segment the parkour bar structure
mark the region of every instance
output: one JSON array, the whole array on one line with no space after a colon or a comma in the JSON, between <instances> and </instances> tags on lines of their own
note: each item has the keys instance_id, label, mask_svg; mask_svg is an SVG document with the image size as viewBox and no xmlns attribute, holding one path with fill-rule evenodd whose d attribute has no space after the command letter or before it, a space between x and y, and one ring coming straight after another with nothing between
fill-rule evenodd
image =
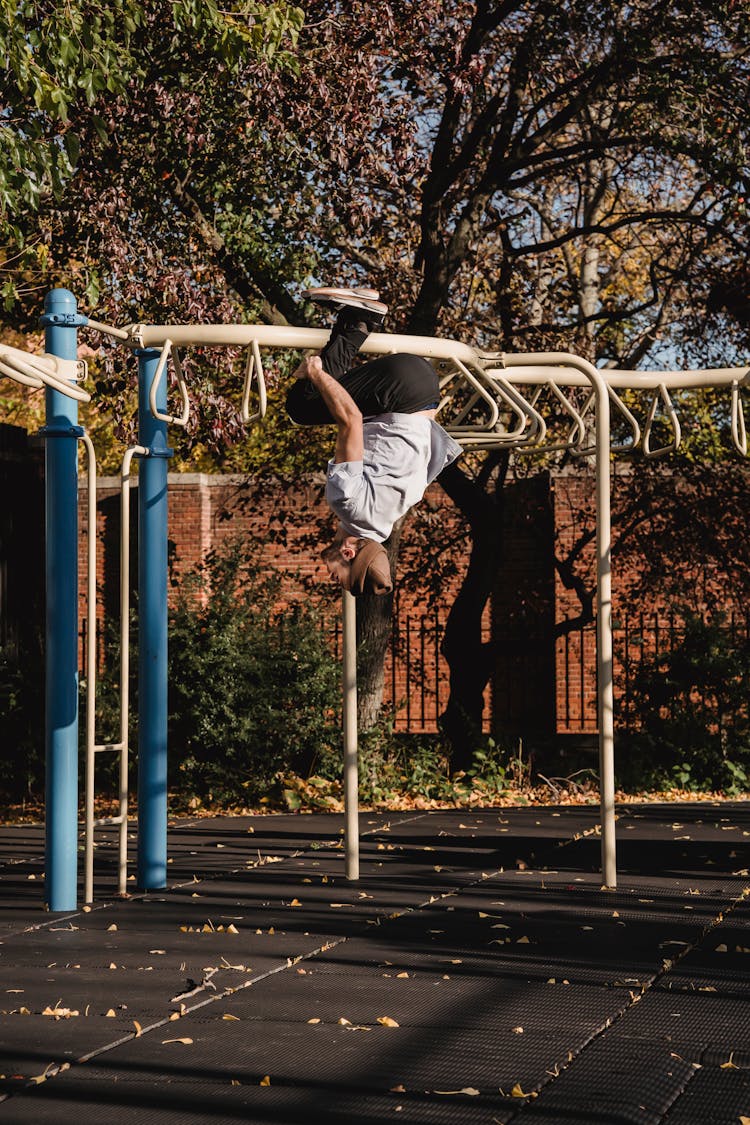
<instances>
[{"instance_id":1,"label":"parkour bar structure","mask_svg":"<svg viewBox=\"0 0 750 1125\"><path fill-rule=\"evenodd\" d=\"M119 891L125 892L127 835L128 659L128 553L130 466L139 458L139 687L138 886L145 891L166 886L167 860L167 506L168 425L186 425L190 411L190 391L180 356L189 348L240 348L245 354L241 417L246 423L261 422L267 408L261 350L321 350L328 338L328 330L264 325L148 325L110 326L79 314L73 294L63 289L50 292L45 303L45 356L32 356L0 345L0 373L34 385L47 384L47 472L47 904L52 911L76 909L77 859L78 576L77 442L82 439L89 453L89 547L85 853L85 898L91 902L93 890L93 765L96 753L113 749L120 754L119 814L106 822L119 824ZM601 865L603 885L614 888L617 884L614 766L614 701L611 590L610 464L613 454L640 450L645 457L660 457L680 447L681 435L676 396L708 386L728 391L727 415L735 453L747 456L747 438L742 391L750 388L750 367L683 371L626 371L600 369L572 353L486 353L456 340L372 332L361 348L366 354L413 352L434 362L442 388L437 420L466 449L512 448L518 456L568 449L570 455L594 457L596 500L596 589ZM139 444L126 451L122 469L121 729L118 743L96 745L93 718L95 667L95 471L91 443L77 423L76 400L89 397L77 384L86 367L76 363L78 329L92 330L129 348L137 356L139 377ZM346 877L359 877L355 598L343 593L343 738ZM167 372L171 359L179 412L167 412ZM632 397L647 399L645 418L639 421ZM618 441L612 442L612 414L618 419Z\"/></svg>"}]
</instances>

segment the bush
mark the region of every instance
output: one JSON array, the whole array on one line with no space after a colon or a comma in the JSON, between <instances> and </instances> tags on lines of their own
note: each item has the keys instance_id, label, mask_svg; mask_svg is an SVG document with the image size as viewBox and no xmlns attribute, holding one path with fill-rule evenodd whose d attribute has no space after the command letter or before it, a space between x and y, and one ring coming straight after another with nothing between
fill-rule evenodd
<instances>
[{"instance_id":1,"label":"bush","mask_svg":"<svg viewBox=\"0 0 750 1125\"><path fill-rule=\"evenodd\" d=\"M17 654L10 649L0 648L0 744L2 748L0 759L0 790L6 799L13 801L28 798L39 799L43 795L45 763L44 696L44 667L40 647L32 653L22 651Z\"/></svg>"},{"instance_id":2,"label":"bush","mask_svg":"<svg viewBox=\"0 0 750 1125\"><path fill-rule=\"evenodd\" d=\"M747 704L750 687L750 639L734 637L721 614L708 621L687 614L682 638L672 651L660 653L642 663L634 677L628 717L639 726L620 737L619 774L622 783L660 787L676 785L685 788L721 789L733 795L750 787L750 712Z\"/></svg>"},{"instance_id":3,"label":"bush","mask_svg":"<svg viewBox=\"0 0 750 1125\"><path fill-rule=\"evenodd\" d=\"M268 794L279 771L288 770L307 775L321 758L340 748L340 672L317 614L305 603L282 611L277 609L280 581L246 560L240 545L234 545L223 555L211 554L202 567L182 582L179 599L171 614L169 644L169 725L171 788L227 804L249 804Z\"/></svg>"}]
</instances>

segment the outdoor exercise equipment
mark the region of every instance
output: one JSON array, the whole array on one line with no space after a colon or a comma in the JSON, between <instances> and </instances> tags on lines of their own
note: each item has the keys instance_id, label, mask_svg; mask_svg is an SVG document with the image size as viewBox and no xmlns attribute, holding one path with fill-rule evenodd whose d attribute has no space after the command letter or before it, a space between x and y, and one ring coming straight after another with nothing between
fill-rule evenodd
<instances>
[{"instance_id":1,"label":"outdoor exercise equipment","mask_svg":"<svg viewBox=\"0 0 750 1125\"><path fill-rule=\"evenodd\" d=\"M593 456L595 467L596 508L597 648L602 877L605 885L614 888L617 880L614 795L614 703L610 555L611 551L610 464L612 454L640 451L646 456L659 457L680 447L682 435L674 394L704 387L727 388L730 393L728 416L733 444L739 455L748 454L741 390L750 387L749 367L685 371L625 371L602 369L571 353L486 353L458 341L439 338L371 333L361 350L369 355L409 351L434 361L440 382L439 422L467 449L511 448L520 456L567 449L572 457ZM128 451L123 468L123 527L127 533L126 499L131 458L139 456L139 672L140 696L138 882L146 890L166 885L166 814L167 458L167 425L186 425L190 412L190 387L181 356L188 348L221 348L245 351L241 414L246 422L263 419L267 404L261 349L321 350L328 338L327 330L263 325L131 325L121 329L81 317L65 327L85 326L124 344L137 355L139 364L139 445ZM344 786L346 876L359 878L357 782L355 599L343 593ZM181 405L179 412L168 413L166 377L170 357ZM127 675L123 673L124 710L119 751L127 753ZM612 442L611 416L615 416L627 435ZM127 784L120 796L120 825L127 821ZM122 644L127 649L127 614L123 608ZM637 401L646 397L645 418L639 421ZM125 878L125 854L120 850L120 886ZM89 871L92 842L87 822L87 867ZM51 339L47 349L69 359L61 349Z\"/></svg>"}]
</instances>

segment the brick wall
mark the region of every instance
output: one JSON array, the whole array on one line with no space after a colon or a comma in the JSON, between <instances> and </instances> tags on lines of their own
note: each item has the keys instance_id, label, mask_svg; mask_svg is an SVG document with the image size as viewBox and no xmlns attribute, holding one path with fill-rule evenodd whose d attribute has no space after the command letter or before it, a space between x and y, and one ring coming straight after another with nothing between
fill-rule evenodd
<instances>
[{"instance_id":1,"label":"brick wall","mask_svg":"<svg viewBox=\"0 0 750 1125\"><path fill-rule=\"evenodd\" d=\"M485 694L485 726L504 736L542 742L564 735L596 734L596 638L593 622L595 527L593 474L577 469L556 474L540 473L509 485L504 492L502 545L491 602L483 617L482 639L495 642L494 673ZM285 486L236 476L169 474L170 564L176 582L211 549L221 550L232 538L240 537L260 564L282 571L284 599L312 599L329 615L333 635L339 612L339 597L319 559L320 548L335 528L324 501L322 474ZM448 696L448 670L439 650L446 619L467 569L468 545L465 522L439 486L434 484L406 522L402 539L394 617L394 643L386 666L385 699L396 707L396 728L432 731ZM719 572L713 562L685 559L680 534L669 534L669 496L693 485L664 472L633 519L634 504L645 484L628 466L619 467L613 483L613 616L617 627L631 611L650 565L650 583L645 583L640 612L658 628L669 628L670 606L658 593L659 564L666 576L678 572L697 606L701 599L731 607L738 577ZM118 620L120 499L118 479L102 479L98 486L98 510L100 614ZM137 491L132 489L131 577L136 582ZM623 690L622 647L616 634L616 687ZM81 539L81 594L85 591L85 544ZM86 488L82 480L81 505L85 525Z\"/></svg>"},{"instance_id":2,"label":"brick wall","mask_svg":"<svg viewBox=\"0 0 750 1125\"><path fill-rule=\"evenodd\" d=\"M335 526L324 500L324 476L316 475L291 485L254 481L242 475L169 474L169 553L171 580L176 584L212 550L219 552L238 538L247 544L248 557L283 574L282 597L286 604L303 598L316 604L330 622L331 642L339 649L340 595L319 558L321 547L332 538ZM392 643L385 669L385 702L395 708L397 729L433 732L448 697L448 669L439 649L444 623L465 570L464 552L447 550L448 568L443 557L437 592L430 593L433 560L429 555L430 530L439 522L441 534L461 520L440 487L432 485L418 511L407 522L403 531ZM116 623L119 615L120 487L118 478L102 478L97 485L98 582L99 594L98 617L100 632L105 619ZM131 589L137 584L137 483L134 477L131 493ZM80 549L81 618L85 616L86 542L82 534ZM81 480L81 526L85 528L87 487ZM488 689L484 720L490 725L490 694ZM485 614L485 633L489 635L489 614Z\"/></svg>"}]
</instances>

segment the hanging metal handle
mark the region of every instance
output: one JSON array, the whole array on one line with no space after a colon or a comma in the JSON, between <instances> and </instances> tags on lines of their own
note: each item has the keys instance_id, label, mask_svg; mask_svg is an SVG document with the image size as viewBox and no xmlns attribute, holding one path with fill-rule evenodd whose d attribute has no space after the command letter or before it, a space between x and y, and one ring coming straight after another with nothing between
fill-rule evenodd
<instances>
[{"instance_id":1,"label":"hanging metal handle","mask_svg":"<svg viewBox=\"0 0 750 1125\"><path fill-rule=\"evenodd\" d=\"M746 425L740 390L739 381L733 381L731 385L731 429L733 442L738 452L743 456L747 456L747 440Z\"/></svg>"},{"instance_id":2,"label":"hanging metal handle","mask_svg":"<svg viewBox=\"0 0 750 1125\"><path fill-rule=\"evenodd\" d=\"M0 352L0 373L20 383L37 389L46 386L80 402L90 402L91 395L71 380L86 377L86 365L84 361L76 360L67 360L47 354L37 356L5 345Z\"/></svg>"},{"instance_id":3,"label":"hanging metal handle","mask_svg":"<svg viewBox=\"0 0 750 1125\"><path fill-rule=\"evenodd\" d=\"M253 423L265 417L267 406L267 396L265 380L258 341L253 339L249 348L245 369L241 415L243 423ZM256 411L250 414L250 399L254 381L257 386L258 405Z\"/></svg>"},{"instance_id":4,"label":"hanging metal handle","mask_svg":"<svg viewBox=\"0 0 750 1125\"><path fill-rule=\"evenodd\" d=\"M665 455L678 449L681 442L681 428L678 417L671 399L664 384L659 384L658 395L654 394L643 431L643 452L645 457L653 458ZM670 443L655 449L651 447L651 436L659 402L660 398L665 410L666 416L671 426L673 437Z\"/></svg>"},{"instance_id":5,"label":"hanging metal handle","mask_svg":"<svg viewBox=\"0 0 750 1125\"><path fill-rule=\"evenodd\" d=\"M189 418L190 410L189 398L180 360L177 349L172 350L172 343L171 339L166 339L161 350L159 361L149 390L149 406L152 414L156 419L167 423L185 427ZM157 408L157 393L166 370L167 363L170 353L172 354L173 365L182 402L182 413L178 416L162 413Z\"/></svg>"}]
</instances>

